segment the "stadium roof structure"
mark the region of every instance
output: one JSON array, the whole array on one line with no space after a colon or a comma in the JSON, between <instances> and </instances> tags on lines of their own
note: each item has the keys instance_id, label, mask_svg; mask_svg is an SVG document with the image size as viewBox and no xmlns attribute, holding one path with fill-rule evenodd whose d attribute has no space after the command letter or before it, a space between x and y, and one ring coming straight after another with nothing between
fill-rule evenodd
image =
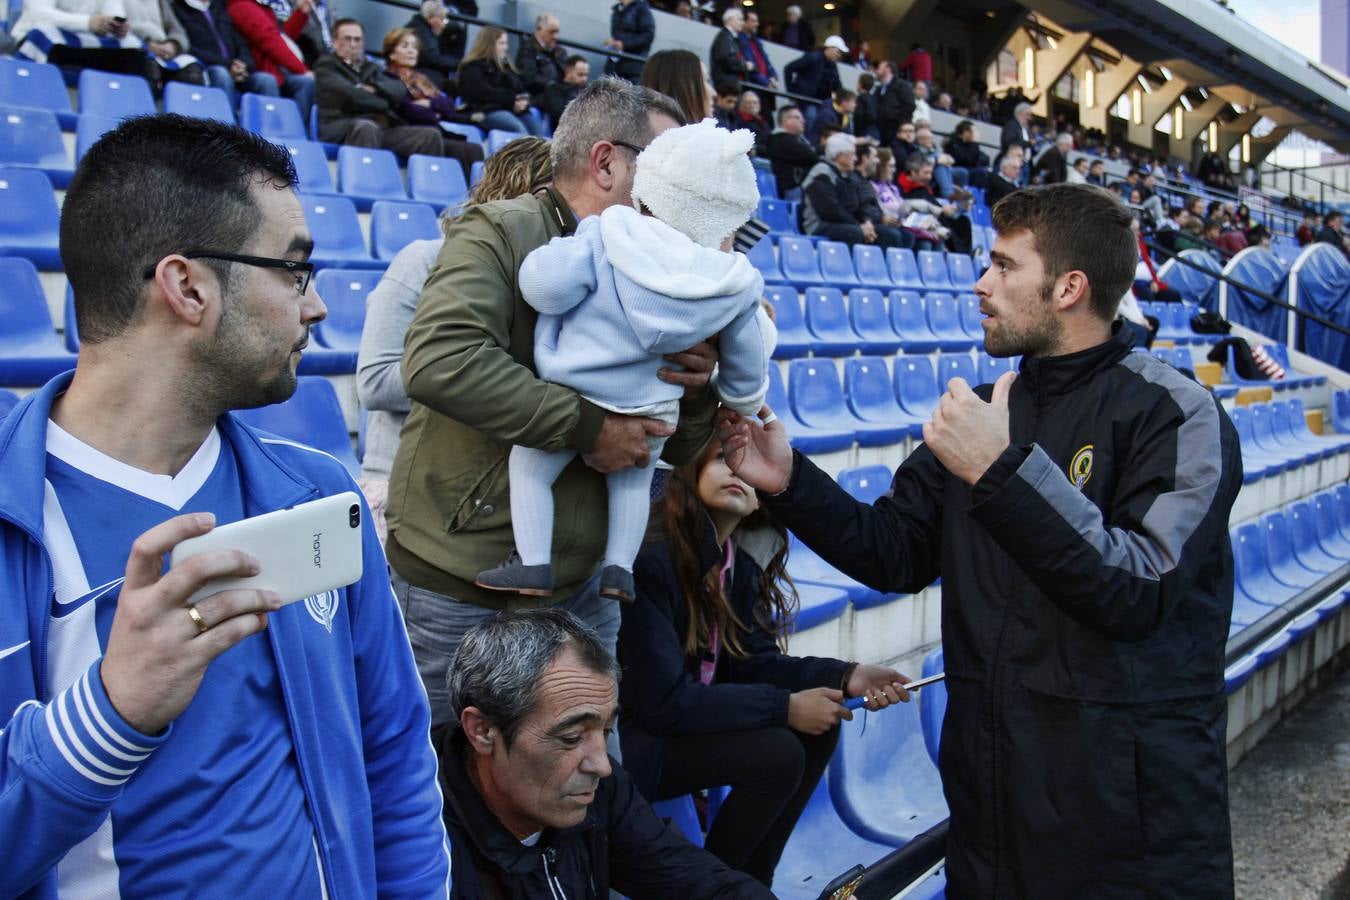
<instances>
[{"instance_id":1,"label":"stadium roof structure","mask_svg":"<svg viewBox=\"0 0 1350 900\"><path fill-rule=\"evenodd\" d=\"M1350 80L1292 50L1213 0L1020 0L1023 6L1046 16L1069 31L1094 35L1140 63L1163 66L1191 87L1203 88L1228 102L1267 117L1278 126L1294 129L1343 153L1350 152Z\"/></svg>"}]
</instances>

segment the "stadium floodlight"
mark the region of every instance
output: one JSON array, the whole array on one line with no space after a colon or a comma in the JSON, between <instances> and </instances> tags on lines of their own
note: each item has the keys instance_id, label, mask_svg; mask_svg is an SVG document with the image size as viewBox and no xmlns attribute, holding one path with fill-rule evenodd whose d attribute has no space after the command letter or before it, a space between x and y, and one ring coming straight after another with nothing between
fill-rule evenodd
<instances>
[{"instance_id":1,"label":"stadium floodlight","mask_svg":"<svg viewBox=\"0 0 1350 900\"><path fill-rule=\"evenodd\" d=\"M1084 104L1087 108L1091 108L1095 107L1096 96L1095 93L1095 77L1096 73L1093 66L1090 63L1085 71L1082 83L1083 87L1083 98Z\"/></svg>"},{"instance_id":2,"label":"stadium floodlight","mask_svg":"<svg viewBox=\"0 0 1350 900\"><path fill-rule=\"evenodd\" d=\"M1184 140L1184 133L1183 110L1179 103L1175 108L1173 113L1172 132L1174 138L1179 141Z\"/></svg>"},{"instance_id":3,"label":"stadium floodlight","mask_svg":"<svg viewBox=\"0 0 1350 900\"><path fill-rule=\"evenodd\" d=\"M1160 72L1163 76L1165 81L1171 81L1173 77L1169 69L1165 66L1160 65L1158 68Z\"/></svg>"},{"instance_id":4,"label":"stadium floodlight","mask_svg":"<svg viewBox=\"0 0 1350 900\"><path fill-rule=\"evenodd\" d=\"M1032 46L1027 46L1024 52L1023 69L1023 85L1025 89L1034 89L1036 85L1035 76L1035 48Z\"/></svg>"},{"instance_id":5,"label":"stadium floodlight","mask_svg":"<svg viewBox=\"0 0 1350 900\"><path fill-rule=\"evenodd\" d=\"M1139 85L1141 86L1145 93L1152 93L1151 83L1141 74L1136 79Z\"/></svg>"},{"instance_id":6,"label":"stadium floodlight","mask_svg":"<svg viewBox=\"0 0 1350 900\"><path fill-rule=\"evenodd\" d=\"M1133 89L1131 96L1131 112L1133 124L1138 125L1143 125L1143 93L1139 87Z\"/></svg>"},{"instance_id":7,"label":"stadium floodlight","mask_svg":"<svg viewBox=\"0 0 1350 900\"><path fill-rule=\"evenodd\" d=\"M1208 128L1208 142L1210 152L1217 152L1219 143L1218 129L1218 125L1217 121L1210 121Z\"/></svg>"},{"instance_id":8,"label":"stadium floodlight","mask_svg":"<svg viewBox=\"0 0 1350 900\"><path fill-rule=\"evenodd\" d=\"M1241 140L1241 158L1243 163L1247 164L1251 162L1251 134L1243 134Z\"/></svg>"},{"instance_id":9,"label":"stadium floodlight","mask_svg":"<svg viewBox=\"0 0 1350 900\"><path fill-rule=\"evenodd\" d=\"M1187 97L1183 93L1179 99L1181 104L1187 112L1193 112L1193 106Z\"/></svg>"}]
</instances>

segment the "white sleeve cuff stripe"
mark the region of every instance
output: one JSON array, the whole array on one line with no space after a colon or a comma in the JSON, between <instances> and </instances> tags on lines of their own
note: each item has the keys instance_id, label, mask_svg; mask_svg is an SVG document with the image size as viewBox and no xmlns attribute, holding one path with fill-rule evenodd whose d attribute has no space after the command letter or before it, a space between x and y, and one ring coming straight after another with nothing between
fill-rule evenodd
<instances>
[{"instance_id":1,"label":"white sleeve cuff stripe","mask_svg":"<svg viewBox=\"0 0 1350 900\"><path fill-rule=\"evenodd\" d=\"M71 752L62 738L52 710L52 704L49 704L44 712L50 734L57 749L69 765L79 774L88 780L97 784L112 786L118 786L125 783L127 779L109 779L92 772L80 763Z\"/></svg>"},{"instance_id":2,"label":"white sleeve cuff stripe","mask_svg":"<svg viewBox=\"0 0 1350 900\"><path fill-rule=\"evenodd\" d=\"M108 722L99 708L89 683L90 676L88 672L82 677L80 684L82 693L91 715L111 741L131 752L147 755L157 748L139 745L123 738Z\"/></svg>"},{"instance_id":3,"label":"white sleeve cuff stripe","mask_svg":"<svg viewBox=\"0 0 1350 900\"><path fill-rule=\"evenodd\" d=\"M90 751L80 738L79 732L72 726L66 707L71 703L71 691L67 690L52 703L56 708L57 719L64 730L66 736L73 748L83 760L91 766L110 775L128 777L136 771L135 767L124 769L115 768Z\"/></svg>"},{"instance_id":4,"label":"white sleeve cuff stripe","mask_svg":"<svg viewBox=\"0 0 1350 900\"><path fill-rule=\"evenodd\" d=\"M94 742L113 758L127 762L139 763L148 757L150 751L134 754L125 753L112 746L90 719L87 709L93 706L93 697L85 697L89 690L87 673L76 685L71 696L71 701L78 719Z\"/></svg>"}]
</instances>

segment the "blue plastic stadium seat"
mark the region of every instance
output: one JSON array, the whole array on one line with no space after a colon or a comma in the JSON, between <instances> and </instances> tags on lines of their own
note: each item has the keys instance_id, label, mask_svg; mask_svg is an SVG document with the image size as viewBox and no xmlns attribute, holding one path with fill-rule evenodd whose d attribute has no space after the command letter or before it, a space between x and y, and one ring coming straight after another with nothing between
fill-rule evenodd
<instances>
[{"instance_id":1,"label":"blue plastic stadium seat","mask_svg":"<svg viewBox=\"0 0 1350 900\"><path fill-rule=\"evenodd\" d=\"M1325 375L1302 375L1295 372L1291 363L1288 353L1288 348L1281 343L1263 345L1265 350L1286 370L1285 382L1290 386L1320 386L1326 383L1327 379Z\"/></svg>"},{"instance_id":2,"label":"blue plastic stadium seat","mask_svg":"<svg viewBox=\"0 0 1350 900\"><path fill-rule=\"evenodd\" d=\"M851 252L847 244L831 241L820 241L816 248L819 259L820 273L826 283L836 287L847 288L858 284L858 279L854 271Z\"/></svg>"},{"instance_id":3,"label":"blue plastic stadium seat","mask_svg":"<svg viewBox=\"0 0 1350 900\"><path fill-rule=\"evenodd\" d=\"M787 429L791 445L805 454L827 453L850 449L855 441L853 429L837 429L815 428L802 423L795 415L777 365L769 365L769 388L766 398L767 405L777 413Z\"/></svg>"},{"instance_id":4,"label":"blue plastic stadium seat","mask_svg":"<svg viewBox=\"0 0 1350 900\"><path fill-rule=\"evenodd\" d=\"M982 203L977 203L971 206L969 217L973 227L986 227L990 226L992 221L991 210L988 206Z\"/></svg>"},{"instance_id":5,"label":"blue plastic stadium seat","mask_svg":"<svg viewBox=\"0 0 1350 900\"><path fill-rule=\"evenodd\" d=\"M795 203L761 195L761 199L758 207L757 217L764 221L769 227L771 234L782 234L793 235L798 234Z\"/></svg>"},{"instance_id":6,"label":"blue plastic stadium seat","mask_svg":"<svg viewBox=\"0 0 1350 900\"><path fill-rule=\"evenodd\" d=\"M1337 523L1343 536L1350 541L1350 486L1342 484L1336 486L1333 490L1337 515Z\"/></svg>"},{"instance_id":7,"label":"blue plastic stadium seat","mask_svg":"<svg viewBox=\"0 0 1350 900\"><path fill-rule=\"evenodd\" d=\"M816 900L825 885L836 876L855 864L871 865L892 851L894 846L868 840L855 834L841 819L830 799L827 774L817 785L788 841L774 874L772 889L773 895L784 900Z\"/></svg>"},{"instance_id":8,"label":"blue plastic stadium seat","mask_svg":"<svg viewBox=\"0 0 1350 900\"><path fill-rule=\"evenodd\" d=\"M487 131L485 154L490 157L507 144L516 139L529 136L527 134L496 129Z\"/></svg>"},{"instance_id":9,"label":"blue plastic stadium seat","mask_svg":"<svg viewBox=\"0 0 1350 900\"><path fill-rule=\"evenodd\" d=\"M310 259L320 267L356 268L372 266L374 262L367 251L354 206L349 198L332 196L311 196L301 194L301 200L307 224L316 245Z\"/></svg>"},{"instance_id":10,"label":"blue plastic stadium seat","mask_svg":"<svg viewBox=\"0 0 1350 900\"><path fill-rule=\"evenodd\" d=\"M1323 575L1307 568L1295 557L1293 539L1288 519L1283 510L1276 510L1262 515L1258 523L1264 532L1267 561L1271 572L1277 581L1298 590L1313 586Z\"/></svg>"},{"instance_id":11,"label":"blue plastic stadium seat","mask_svg":"<svg viewBox=\"0 0 1350 900\"><path fill-rule=\"evenodd\" d=\"M779 242L779 265L785 280L801 289L822 284L824 280L820 272L816 248L810 239L805 237L780 237Z\"/></svg>"},{"instance_id":12,"label":"blue plastic stadium seat","mask_svg":"<svg viewBox=\"0 0 1350 900\"><path fill-rule=\"evenodd\" d=\"M924 282L920 276L913 250L905 248L888 248L885 253L886 260L892 282L897 287L917 290L924 288Z\"/></svg>"},{"instance_id":13,"label":"blue plastic stadium seat","mask_svg":"<svg viewBox=\"0 0 1350 900\"><path fill-rule=\"evenodd\" d=\"M771 171L767 171L760 169L756 169L755 172L758 190L761 198L779 198L780 196L777 185L776 178Z\"/></svg>"},{"instance_id":14,"label":"blue plastic stadium seat","mask_svg":"<svg viewBox=\"0 0 1350 900\"><path fill-rule=\"evenodd\" d=\"M275 97L246 93L240 99L239 123L243 128L275 140L306 141L310 139L297 104L288 98Z\"/></svg>"},{"instance_id":15,"label":"blue plastic stadium seat","mask_svg":"<svg viewBox=\"0 0 1350 900\"><path fill-rule=\"evenodd\" d=\"M321 144L306 140L277 140L276 142L285 146L291 155L297 174L297 191L307 194L335 194L335 188L325 153Z\"/></svg>"},{"instance_id":16,"label":"blue plastic stadium seat","mask_svg":"<svg viewBox=\"0 0 1350 900\"><path fill-rule=\"evenodd\" d=\"M396 156L391 151L374 148L343 146L338 150L338 187L340 192L352 200L361 211L368 210L375 199L407 200Z\"/></svg>"},{"instance_id":17,"label":"blue plastic stadium seat","mask_svg":"<svg viewBox=\"0 0 1350 900\"><path fill-rule=\"evenodd\" d=\"M891 292L889 298L889 309L891 326L900 338L902 347L906 353L927 353L938 349L938 340L929 327L923 300L915 292L895 290Z\"/></svg>"},{"instance_id":18,"label":"blue plastic stadium seat","mask_svg":"<svg viewBox=\"0 0 1350 900\"><path fill-rule=\"evenodd\" d=\"M942 251L932 251L924 250L917 253L917 263L920 276L926 289L953 292L955 288L950 280L946 259L946 254Z\"/></svg>"},{"instance_id":19,"label":"blue plastic stadium seat","mask_svg":"<svg viewBox=\"0 0 1350 900\"><path fill-rule=\"evenodd\" d=\"M977 354L977 370L979 383L983 384L987 383L992 384L1005 373L1015 370L1015 363L1013 357L994 357L982 352Z\"/></svg>"},{"instance_id":20,"label":"blue plastic stadium seat","mask_svg":"<svg viewBox=\"0 0 1350 900\"><path fill-rule=\"evenodd\" d=\"M415 240L435 239L442 236L435 211L431 206L415 202L377 201L372 205L371 218L371 242L376 258L389 261L405 246Z\"/></svg>"},{"instance_id":21,"label":"blue plastic stadium seat","mask_svg":"<svg viewBox=\"0 0 1350 900\"><path fill-rule=\"evenodd\" d=\"M939 357L937 367L937 379L940 390L945 391L950 380L956 377L961 377L971 386L978 384L979 380L974 360L968 352L957 352L949 353L943 352Z\"/></svg>"},{"instance_id":22,"label":"blue plastic stadium seat","mask_svg":"<svg viewBox=\"0 0 1350 900\"><path fill-rule=\"evenodd\" d=\"M0 384L23 387L41 385L55 375L74 367L76 357L66 349L56 332L36 269L28 260L14 257L0 257L0 306L0 320L5 324L0 330Z\"/></svg>"},{"instance_id":23,"label":"blue plastic stadium seat","mask_svg":"<svg viewBox=\"0 0 1350 900\"><path fill-rule=\"evenodd\" d=\"M80 347L78 328L75 313L73 287L67 282L63 311L63 344L67 352L77 354Z\"/></svg>"},{"instance_id":24,"label":"blue plastic stadium seat","mask_svg":"<svg viewBox=\"0 0 1350 900\"><path fill-rule=\"evenodd\" d=\"M902 409L897 402L891 380L890 372L884 359L876 356L863 356L846 360L844 368L844 384L849 410L863 422L902 426L907 436L916 440L921 439L923 421Z\"/></svg>"},{"instance_id":25,"label":"blue plastic stadium seat","mask_svg":"<svg viewBox=\"0 0 1350 900\"><path fill-rule=\"evenodd\" d=\"M1294 464L1282 456L1277 456L1262 449L1256 442L1253 430L1251 414L1247 408L1237 407L1228 412L1238 434L1244 473L1243 484L1250 484L1261 478L1276 476Z\"/></svg>"},{"instance_id":26,"label":"blue plastic stadium seat","mask_svg":"<svg viewBox=\"0 0 1350 900\"><path fill-rule=\"evenodd\" d=\"M960 310L954 297L944 294L928 293L925 299L926 311L930 330L935 337L941 350L968 350L976 343L967 333L961 321Z\"/></svg>"},{"instance_id":27,"label":"blue plastic stadium seat","mask_svg":"<svg viewBox=\"0 0 1350 900\"><path fill-rule=\"evenodd\" d=\"M983 318L979 308L979 299L973 294L966 293L957 297L959 320L963 331L975 346L982 346L984 341Z\"/></svg>"},{"instance_id":28,"label":"blue plastic stadium seat","mask_svg":"<svg viewBox=\"0 0 1350 900\"><path fill-rule=\"evenodd\" d=\"M414 200L431 204L441 209L463 203L469 193L461 165L457 161L448 158L415 154L408 157L407 170L409 192Z\"/></svg>"},{"instance_id":29,"label":"blue plastic stadium seat","mask_svg":"<svg viewBox=\"0 0 1350 900\"><path fill-rule=\"evenodd\" d=\"M892 354L899 350L902 342L891 326L886 302L880 290L873 288L853 288L848 294L848 319L857 337L857 345L864 354Z\"/></svg>"},{"instance_id":30,"label":"blue plastic stadium seat","mask_svg":"<svg viewBox=\"0 0 1350 900\"><path fill-rule=\"evenodd\" d=\"M652 803L651 807L658 817L672 821L688 841L696 846L703 846L704 837L701 829L695 804L692 795L687 794L674 798Z\"/></svg>"},{"instance_id":31,"label":"blue plastic stadium seat","mask_svg":"<svg viewBox=\"0 0 1350 900\"><path fill-rule=\"evenodd\" d=\"M934 765L938 763L942 723L945 717L948 693L945 682L938 682L918 690L919 711L923 732L925 747ZM944 654L940 646L924 659L920 677L925 678L944 671Z\"/></svg>"},{"instance_id":32,"label":"blue plastic stadium seat","mask_svg":"<svg viewBox=\"0 0 1350 900\"><path fill-rule=\"evenodd\" d=\"M470 171L470 179L469 181L470 187L476 186L478 182L482 180L485 165L483 161L476 161L471 164Z\"/></svg>"},{"instance_id":33,"label":"blue plastic stadium seat","mask_svg":"<svg viewBox=\"0 0 1350 900\"><path fill-rule=\"evenodd\" d=\"M1285 513L1291 533L1295 559L1304 568L1314 573L1327 574L1340 570L1345 564L1345 560L1328 553L1320 544L1317 534L1317 520L1311 503L1307 500L1300 500L1289 504Z\"/></svg>"},{"instance_id":34,"label":"blue plastic stadium seat","mask_svg":"<svg viewBox=\"0 0 1350 900\"><path fill-rule=\"evenodd\" d=\"M789 365L789 396L793 410L799 420L810 426L827 429L851 429L859 446L883 446L902 443L910 428L901 423L869 423L857 418L847 406L837 370L829 360L793 360Z\"/></svg>"},{"instance_id":35,"label":"blue plastic stadium seat","mask_svg":"<svg viewBox=\"0 0 1350 900\"><path fill-rule=\"evenodd\" d=\"M164 112L215 120L232 125L236 123L234 112L229 99L225 92L217 88L194 85L180 82L169 82L164 89Z\"/></svg>"},{"instance_id":36,"label":"blue plastic stadium seat","mask_svg":"<svg viewBox=\"0 0 1350 900\"><path fill-rule=\"evenodd\" d=\"M949 253L947 257L949 279L954 288L959 291L967 291L973 289L977 279L971 257L962 253Z\"/></svg>"},{"instance_id":37,"label":"blue plastic stadium seat","mask_svg":"<svg viewBox=\"0 0 1350 900\"><path fill-rule=\"evenodd\" d=\"M1316 530L1319 542L1326 552L1336 558L1350 560L1350 537L1343 533L1337 521L1337 511L1334 491L1328 489L1313 496L1312 501L1316 523Z\"/></svg>"},{"instance_id":38,"label":"blue plastic stadium seat","mask_svg":"<svg viewBox=\"0 0 1350 900\"><path fill-rule=\"evenodd\" d=\"M1335 435L1318 435L1313 433L1308 426L1305 415L1303 402L1299 397L1271 404L1275 418L1275 427L1283 432L1295 446L1321 449L1325 458L1350 449L1350 437Z\"/></svg>"},{"instance_id":39,"label":"blue plastic stadium seat","mask_svg":"<svg viewBox=\"0 0 1350 900\"><path fill-rule=\"evenodd\" d=\"M829 768L830 793L840 817L855 832L868 839L899 847L947 817L948 812L938 771L927 753L917 698L874 712L855 712L853 721L842 722L839 744Z\"/></svg>"},{"instance_id":40,"label":"blue plastic stadium seat","mask_svg":"<svg viewBox=\"0 0 1350 900\"><path fill-rule=\"evenodd\" d=\"M485 138L484 132L476 126L468 124L454 123L442 123L440 127L444 130L453 133L463 136L467 141L482 144Z\"/></svg>"},{"instance_id":41,"label":"blue plastic stadium seat","mask_svg":"<svg viewBox=\"0 0 1350 900\"><path fill-rule=\"evenodd\" d=\"M838 356L851 356L858 350L859 338L850 325L842 295L836 287L813 287L806 290L805 297L805 319L813 340L812 350L815 355Z\"/></svg>"},{"instance_id":42,"label":"blue plastic stadium seat","mask_svg":"<svg viewBox=\"0 0 1350 900\"><path fill-rule=\"evenodd\" d=\"M45 173L34 169L0 168L0 256L19 256L29 260L39 269L46 271L59 271L62 267L59 251L59 213L53 192L53 185Z\"/></svg>"},{"instance_id":43,"label":"blue plastic stadium seat","mask_svg":"<svg viewBox=\"0 0 1350 900\"><path fill-rule=\"evenodd\" d=\"M99 140L104 134L118 126L121 120L115 118L86 113L80 117L76 129L76 159L77 165L89 148Z\"/></svg>"},{"instance_id":44,"label":"blue plastic stadium seat","mask_svg":"<svg viewBox=\"0 0 1350 900\"><path fill-rule=\"evenodd\" d=\"M754 244L746 254L748 260L763 276L767 282L781 282L785 280L779 266L777 258L774 252L773 242L768 239L761 239Z\"/></svg>"},{"instance_id":45,"label":"blue plastic stadium seat","mask_svg":"<svg viewBox=\"0 0 1350 900\"><path fill-rule=\"evenodd\" d=\"M1287 439L1283 439L1276 434L1274 413L1271 403L1258 403L1247 406L1251 416L1253 436L1258 447L1273 455L1300 465L1312 463L1322 458L1322 449L1299 445L1295 445Z\"/></svg>"},{"instance_id":46,"label":"blue plastic stadium seat","mask_svg":"<svg viewBox=\"0 0 1350 900\"><path fill-rule=\"evenodd\" d=\"M890 489L893 478L892 470L883 465L870 465L843 470L839 473L837 481L849 495L863 503L872 504Z\"/></svg>"},{"instance_id":47,"label":"blue plastic stadium seat","mask_svg":"<svg viewBox=\"0 0 1350 900\"><path fill-rule=\"evenodd\" d=\"M69 130L76 126L79 116L72 110L67 89L59 68L53 65L33 62L26 59L0 58L0 106L9 106L44 109L54 113L63 128Z\"/></svg>"},{"instance_id":48,"label":"blue plastic stadium seat","mask_svg":"<svg viewBox=\"0 0 1350 900\"><path fill-rule=\"evenodd\" d=\"M777 331L777 343L773 356L776 360L807 356L812 348L813 338L806 324L796 290L792 286L768 284L765 288L765 296L775 310L775 324Z\"/></svg>"},{"instance_id":49,"label":"blue plastic stadium seat","mask_svg":"<svg viewBox=\"0 0 1350 900\"><path fill-rule=\"evenodd\" d=\"M859 283L864 286L890 290L894 285L887 267L885 254L882 249L876 246L864 244L855 244L852 249L855 269Z\"/></svg>"},{"instance_id":50,"label":"blue plastic stadium seat","mask_svg":"<svg viewBox=\"0 0 1350 900\"><path fill-rule=\"evenodd\" d=\"M893 382L896 398L903 410L913 417L925 421L930 419L944 389L939 389L939 385L931 359L920 355L907 355L895 358L893 365Z\"/></svg>"},{"instance_id":51,"label":"blue plastic stadium seat","mask_svg":"<svg viewBox=\"0 0 1350 900\"><path fill-rule=\"evenodd\" d=\"M30 168L45 172L56 188L63 188L68 184L73 173L73 167L63 141L61 127L54 113L46 110L4 106L0 108L0 166Z\"/></svg>"},{"instance_id":52,"label":"blue plastic stadium seat","mask_svg":"<svg viewBox=\"0 0 1350 900\"><path fill-rule=\"evenodd\" d=\"M235 415L247 425L328 453L342 462L353 476L359 475L360 466L356 459L336 391L325 377L301 376L292 397L281 403L254 409L236 411Z\"/></svg>"},{"instance_id":53,"label":"blue plastic stadium seat","mask_svg":"<svg viewBox=\"0 0 1350 900\"><path fill-rule=\"evenodd\" d=\"M1233 546L1235 579L1248 596L1261 598L1262 602L1278 605L1286 601L1300 590L1276 580L1269 565L1263 524L1250 522L1239 526L1236 530Z\"/></svg>"},{"instance_id":54,"label":"blue plastic stadium seat","mask_svg":"<svg viewBox=\"0 0 1350 900\"><path fill-rule=\"evenodd\" d=\"M11 391L0 389L0 420L3 420L6 415L19 403L20 398Z\"/></svg>"},{"instance_id":55,"label":"blue plastic stadium seat","mask_svg":"<svg viewBox=\"0 0 1350 900\"><path fill-rule=\"evenodd\" d=\"M316 273L313 286L328 308L327 317L315 326L313 331L316 342L323 348L353 351L358 350L365 317L367 297L384 274L382 270L340 269L324 269Z\"/></svg>"},{"instance_id":56,"label":"blue plastic stadium seat","mask_svg":"<svg viewBox=\"0 0 1350 900\"><path fill-rule=\"evenodd\" d=\"M790 536L786 560L787 570L795 585L829 589L829 593L820 592L813 596L813 610L804 624L799 616L797 626L798 630L814 626L833 619L843 609L837 609L835 603L838 593L842 592L844 606L851 602L862 609L885 601L886 595L855 580L836 569L794 536ZM803 609L807 605L803 597Z\"/></svg>"},{"instance_id":57,"label":"blue plastic stadium seat","mask_svg":"<svg viewBox=\"0 0 1350 900\"><path fill-rule=\"evenodd\" d=\"M156 113L156 108L148 82L139 76L101 72L91 69L83 69L80 74L78 84L78 94L81 113L91 112L98 115L119 118Z\"/></svg>"},{"instance_id":58,"label":"blue plastic stadium seat","mask_svg":"<svg viewBox=\"0 0 1350 900\"><path fill-rule=\"evenodd\" d=\"M796 583L800 604L792 629L793 632L804 631L836 620L846 611L849 601L849 595L843 588L828 584L803 580Z\"/></svg>"}]
</instances>

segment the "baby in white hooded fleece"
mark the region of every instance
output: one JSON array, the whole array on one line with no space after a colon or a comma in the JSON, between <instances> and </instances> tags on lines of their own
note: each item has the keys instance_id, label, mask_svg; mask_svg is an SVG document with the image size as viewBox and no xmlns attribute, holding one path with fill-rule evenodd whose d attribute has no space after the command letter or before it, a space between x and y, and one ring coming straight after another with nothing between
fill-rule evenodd
<instances>
[{"instance_id":1,"label":"baby in white hooded fleece","mask_svg":"<svg viewBox=\"0 0 1350 900\"><path fill-rule=\"evenodd\" d=\"M659 134L637 158L632 196L650 215L617 205L582 221L573 235L556 238L526 256L518 275L523 298L540 313L535 332L535 365L541 379L571 387L591 402L612 412L676 422L683 387L660 381L656 372L669 364L662 358L718 334L719 362L714 387L722 403L749 417L760 409L767 391L768 346L760 307L764 280L743 254L718 249L755 211L759 198L754 171L747 155L753 141L750 131L726 132L710 119ZM516 445L510 455L511 511L517 551L503 566L478 574L478 586L537 596L552 594L553 482L577 453L573 450L548 451ZM615 599L633 600L632 567L646 529L653 467L624 469L607 475L609 530L599 593ZM648 437L652 460L659 458L665 437Z\"/></svg>"}]
</instances>

